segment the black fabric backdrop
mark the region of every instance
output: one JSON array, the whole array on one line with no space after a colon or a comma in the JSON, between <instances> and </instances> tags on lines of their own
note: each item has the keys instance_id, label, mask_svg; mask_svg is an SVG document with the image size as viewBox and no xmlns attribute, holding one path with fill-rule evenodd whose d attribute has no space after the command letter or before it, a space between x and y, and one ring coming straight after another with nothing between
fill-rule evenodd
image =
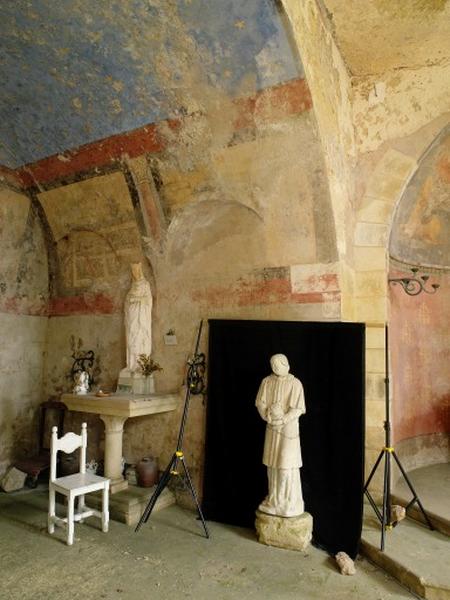
<instances>
[{"instance_id":1,"label":"black fabric backdrop","mask_svg":"<svg viewBox=\"0 0 450 600\"><path fill-rule=\"evenodd\" d=\"M313 543L333 554L342 550L355 558L361 533L364 466L364 325L351 323L293 322L227 320L209 320L209 348L206 453L202 508L207 519L247 527L254 527L255 510L267 492L266 468L262 464L265 424L256 411L255 400L261 379L271 373L269 359L274 353L284 353L289 359L292 373L303 382L307 413L300 418L300 430L303 464L301 475L305 508L314 518Z\"/></svg>"}]
</instances>

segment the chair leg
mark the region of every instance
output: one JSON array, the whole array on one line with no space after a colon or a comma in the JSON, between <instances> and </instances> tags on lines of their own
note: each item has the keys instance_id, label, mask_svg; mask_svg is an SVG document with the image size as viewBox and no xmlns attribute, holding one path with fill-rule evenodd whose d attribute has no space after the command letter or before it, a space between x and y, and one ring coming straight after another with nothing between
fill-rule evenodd
<instances>
[{"instance_id":1,"label":"chair leg","mask_svg":"<svg viewBox=\"0 0 450 600\"><path fill-rule=\"evenodd\" d=\"M78 512L80 513L84 512L84 511L86 507L85 502L85 495L83 494L78 497ZM83 523L84 521L84 519L80 519L80 521L78 522Z\"/></svg>"},{"instance_id":2,"label":"chair leg","mask_svg":"<svg viewBox=\"0 0 450 600\"><path fill-rule=\"evenodd\" d=\"M67 525L67 544L72 546L74 539L74 507L75 497L71 492L68 497Z\"/></svg>"},{"instance_id":3,"label":"chair leg","mask_svg":"<svg viewBox=\"0 0 450 600\"><path fill-rule=\"evenodd\" d=\"M109 524L109 481L104 488L102 494L102 532L108 532Z\"/></svg>"},{"instance_id":4,"label":"chair leg","mask_svg":"<svg viewBox=\"0 0 450 600\"><path fill-rule=\"evenodd\" d=\"M55 529L55 524L52 518L56 516L55 507L55 498L56 494L54 489L52 488L50 483L49 492L49 497L48 520L48 530L49 534L53 534Z\"/></svg>"}]
</instances>

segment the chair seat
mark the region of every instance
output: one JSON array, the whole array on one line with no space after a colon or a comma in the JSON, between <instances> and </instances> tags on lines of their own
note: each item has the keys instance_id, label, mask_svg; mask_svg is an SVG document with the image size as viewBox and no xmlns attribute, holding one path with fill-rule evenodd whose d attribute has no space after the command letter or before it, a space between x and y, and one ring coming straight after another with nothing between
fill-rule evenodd
<instances>
[{"instance_id":1,"label":"chair seat","mask_svg":"<svg viewBox=\"0 0 450 600\"><path fill-rule=\"evenodd\" d=\"M50 483L57 488L66 490L68 491L80 488L90 488L94 487L97 489L101 489L108 480L107 478L101 477L91 473L78 473L70 475L54 479L56 480Z\"/></svg>"}]
</instances>

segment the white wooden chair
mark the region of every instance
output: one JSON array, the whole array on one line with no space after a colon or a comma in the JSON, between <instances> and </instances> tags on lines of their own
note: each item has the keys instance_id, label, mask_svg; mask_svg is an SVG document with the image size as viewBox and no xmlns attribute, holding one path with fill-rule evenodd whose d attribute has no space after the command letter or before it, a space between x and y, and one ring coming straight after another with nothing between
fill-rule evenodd
<instances>
[{"instance_id":1,"label":"white wooden chair","mask_svg":"<svg viewBox=\"0 0 450 600\"><path fill-rule=\"evenodd\" d=\"M67 544L72 546L74 537L74 521L82 521L86 518L93 515L101 518L103 532L108 532L109 516L108 504L109 488L109 479L86 472L87 425L83 422L80 436L70 432L58 439L56 426L52 428L50 476L49 489L48 532L53 535L55 524L67 528ZM80 469L79 473L57 478L56 474L57 452L62 451L66 453L70 453L80 447ZM93 492L103 489L102 500L102 512L85 507L85 494ZM55 496L56 492L66 495L68 501L67 518L56 517L55 506ZM78 496L78 511L75 515L75 500Z\"/></svg>"}]
</instances>

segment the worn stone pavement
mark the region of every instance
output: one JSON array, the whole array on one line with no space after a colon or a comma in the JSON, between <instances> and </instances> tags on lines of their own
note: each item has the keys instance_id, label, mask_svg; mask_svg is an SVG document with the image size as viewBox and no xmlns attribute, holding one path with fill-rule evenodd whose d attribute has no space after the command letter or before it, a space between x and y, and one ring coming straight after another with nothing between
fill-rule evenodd
<instances>
[{"instance_id":1,"label":"worn stone pavement","mask_svg":"<svg viewBox=\"0 0 450 600\"><path fill-rule=\"evenodd\" d=\"M48 536L46 529L47 494L44 489L8 495L0 493L0 600L59 600L72 599L145 600L182 599L209 600L265 599L284 600L312 600L329 598L335 600L405 600L415 597L382 571L364 560L357 560L357 574L350 578L339 574L332 559L325 553L310 546L306 553L273 548L258 544L253 531L210 522L211 540L204 539L200 525L193 513L174 506L153 515L137 534L129 526L113 521L107 534L102 533L95 518L89 518L85 524L75 524L75 544L69 548L64 541L64 531L57 528L54 536Z\"/></svg>"}]
</instances>

